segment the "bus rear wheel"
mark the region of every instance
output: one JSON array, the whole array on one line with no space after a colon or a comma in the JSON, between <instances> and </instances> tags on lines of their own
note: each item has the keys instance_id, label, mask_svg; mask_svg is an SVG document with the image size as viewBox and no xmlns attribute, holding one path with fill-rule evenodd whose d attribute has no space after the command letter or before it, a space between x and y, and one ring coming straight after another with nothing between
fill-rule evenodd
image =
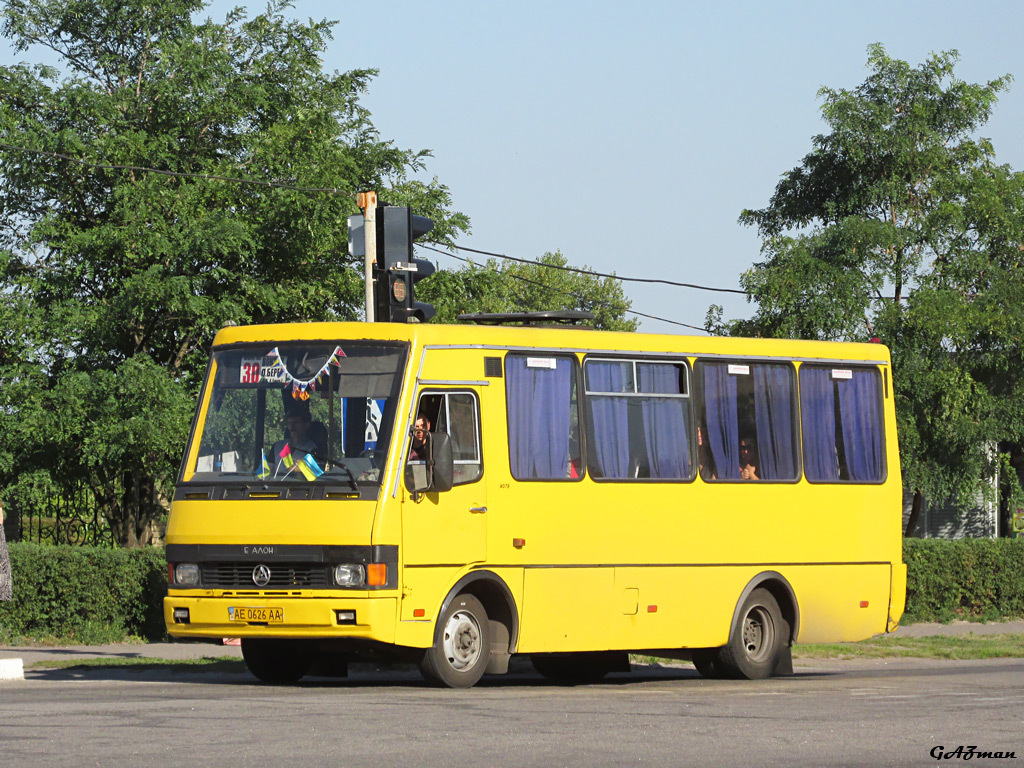
<instances>
[{"instance_id":1,"label":"bus rear wheel","mask_svg":"<svg viewBox=\"0 0 1024 768\"><path fill-rule=\"evenodd\" d=\"M477 598L469 594L460 594L451 600L438 622L434 645L425 651L420 666L421 673L428 682L449 688L468 688L476 684L482 676L487 666L490 650L490 633L488 619L485 609Z\"/></svg>"},{"instance_id":2,"label":"bus rear wheel","mask_svg":"<svg viewBox=\"0 0 1024 768\"><path fill-rule=\"evenodd\" d=\"M715 668L720 665L727 676L738 679L763 679L769 677L775 670L780 654L787 644L788 624L784 621L777 601L767 589L757 588L750 593L741 606L739 623L728 644L720 649L715 659Z\"/></svg>"},{"instance_id":3,"label":"bus rear wheel","mask_svg":"<svg viewBox=\"0 0 1024 768\"><path fill-rule=\"evenodd\" d=\"M241 645L243 658L250 673L262 682L273 684L292 684L301 679L309 670L311 659L307 649L301 641L260 638L242 638Z\"/></svg>"}]
</instances>

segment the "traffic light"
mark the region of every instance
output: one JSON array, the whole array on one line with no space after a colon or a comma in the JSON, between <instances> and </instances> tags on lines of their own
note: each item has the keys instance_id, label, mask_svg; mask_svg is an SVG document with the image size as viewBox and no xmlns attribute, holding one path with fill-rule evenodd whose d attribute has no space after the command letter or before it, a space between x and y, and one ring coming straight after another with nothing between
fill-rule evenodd
<instances>
[{"instance_id":1,"label":"traffic light","mask_svg":"<svg viewBox=\"0 0 1024 768\"><path fill-rule=\"evenodd\" d=\"M424 322L434 317L435 309L431 304L415 301L414 288L416 282L433 274L436 268L430 261L413 258L413 240L433 230L433 222L429 218L413 215L408 207L387 206L377 209L377 256L374 280L375 317L379 321L404 322L415 321Z\"/></svg>"}]
</instances>

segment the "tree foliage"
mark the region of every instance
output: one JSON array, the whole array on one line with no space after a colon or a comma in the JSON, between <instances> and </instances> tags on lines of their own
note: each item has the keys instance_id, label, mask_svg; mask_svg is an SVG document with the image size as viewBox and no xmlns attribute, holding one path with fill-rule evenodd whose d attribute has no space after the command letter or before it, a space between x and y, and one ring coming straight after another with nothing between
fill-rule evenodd
<instances>
[{"instance_id":1,"label":"tree foliage","mask_svg":"<svg viewBox=\"0 0 1024 768\"><path fill-rule=\"evenodd\" d=\"M1009 74L980 85L955 78L956 51L934 54L918 68L888 56L880 44L869 47L867 80L854 90L822 88L823 117L831 131L813 138L813 149L796 168L784 174L766 208L742 211L741 223L756 227L763 240L762 257L740 280L758 306L753 318L718 326L720 330L736 334L850 340L878 337L891 347L904 484L915 493L915 512L925 498L938 504L952 498L974 504L1006 446L1024 439L1020 379L1024 317L1024 176L997 162L991 142L976 135L991 115L999 94L1010 86Z\"/></svg>"},{"instance_id":2,"label":"tree foliage","mask_svg":"<svg viewBox=\"0 0 1024 768\"><path fill-rule=\"evenodd\" d=\"M413 180L430 153L399 148L379 136L360 100L375 72L325 73L320 57L331 38L332 21L290 21L286 2L274 2L252 20L236 9L221 23L192 20L203 7L201 0L7 0L0 11L3 35L21 52L49 48L61 67L25 64L0 68L0 404L0 482L10 491L29 470L45 469L57 483L88 482L123 543L145 543L173 478L212 335L225 324L356 318L362 302L362 270L347 256L345 223L359 190L376 189L391 202L410 205L435 220L434 238L446 243L469 226L466 217L452 210L445 186Z\"/></svg>"},{"instance_id":3,"label":"tree foliage","mask_svg":"<svg viewBox=\"0 0 1024 768\"><path fill-rule=\"evenodd\" d=\"M567 259L559 252L545 254L535 263L506 261L501 263L493 258L481 265L471 263L459 270L440 270L418 287L417 297L434 305L437 311L434 322L455 323L459 314L488 313L531 312L555 310L581 310L595 314L594 327L602 330L635 331L640 323L635 319L625 319L632 302L626 297L620 280L582 273L589 271L589 267L569 268Z\"/></svg>"}]
</instances>

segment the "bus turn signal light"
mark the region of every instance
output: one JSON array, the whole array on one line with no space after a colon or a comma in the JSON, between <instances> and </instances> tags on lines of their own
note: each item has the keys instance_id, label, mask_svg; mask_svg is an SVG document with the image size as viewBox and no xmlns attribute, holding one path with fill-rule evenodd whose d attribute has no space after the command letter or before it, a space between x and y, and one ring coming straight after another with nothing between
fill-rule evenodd
<instances>
[{"instance_id":1,"label":"bus turn signal light","mask_svg":"<svg viewBox=\"0 0 1024 768\"><path fill-rule=\"evenodd\" d=\"M860 607L863 608L867 608L869 605L869 601L863 599L860 603Z\"/></svg>"},{"instance_id":2,"label":"bus turn signal light","mask_svg":"<svg viewBox=\"0 0 1024 768\"><path fill-rule=\"evenodd\" d=\"M387 565L384 563L372 563L367 565L367 584L370 586L385 586L387 583Z\"/></svg>"}]
</instances>

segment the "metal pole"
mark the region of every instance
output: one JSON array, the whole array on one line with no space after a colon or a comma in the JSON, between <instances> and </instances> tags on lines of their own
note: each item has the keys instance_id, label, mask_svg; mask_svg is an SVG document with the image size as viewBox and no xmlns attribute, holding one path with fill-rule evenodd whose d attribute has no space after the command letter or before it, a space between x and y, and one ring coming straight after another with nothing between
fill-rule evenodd
<instances>
[{"instance_id":1,"label":"metal pole","mask_svg":"<svg viewBox=\"0 0 1024 768\"><path fill-rule=\"evenodd\" d=\"M377 196L375 192L369 191L358 195L358 204L363 210L364 218L363 233L365 246L364 265L365 297L365 315L367 323L375 321L373 285L373 266L376 260L376 234L375 215L377 204Z\"/></svg>"}]
</instances>

